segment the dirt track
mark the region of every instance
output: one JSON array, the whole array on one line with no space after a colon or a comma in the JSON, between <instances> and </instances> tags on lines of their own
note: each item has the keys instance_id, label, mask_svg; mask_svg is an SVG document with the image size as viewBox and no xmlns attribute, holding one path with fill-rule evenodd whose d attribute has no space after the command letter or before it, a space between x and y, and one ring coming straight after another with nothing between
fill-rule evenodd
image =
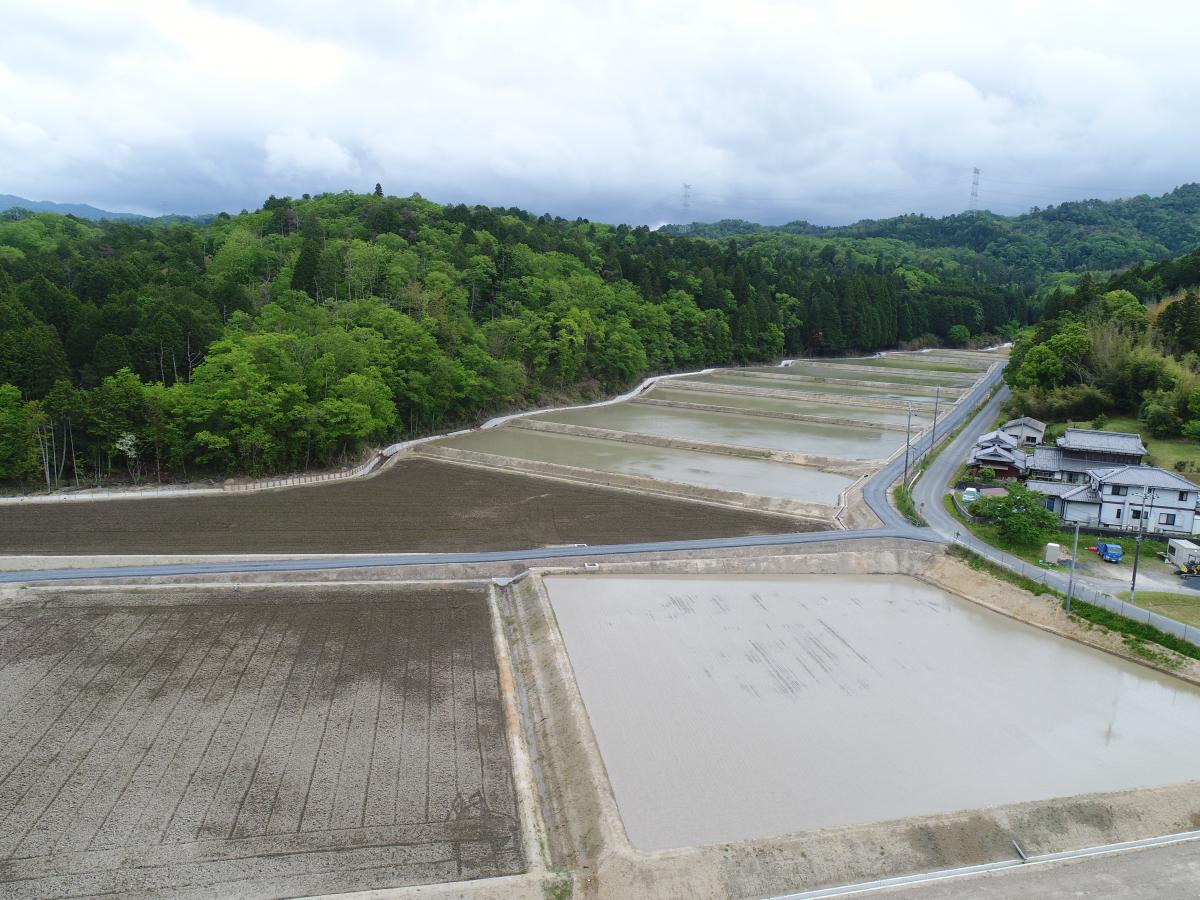
<instances>
[{"instance_id":1,"label":"dirt track","mask_svg":"<svg viewBox=\"0 0 1200 900\"><path fill-rule=\"evenodd\" d=\"M337 594L283 588L261 591L70 596L43 606L13 604L0 611L0 892L5 898L153 894L273 898L514 873L523 866L486 601L480 592L339 588Z\"/></svg>"},{"instance_id":2,"label":"dirt track","mask_svg":"<svg viewBox=\"0 0 1200 900\"><path fill-rule=\"evenodd\" d=\"M496 472L420 459L406 460L372 478L250 494L29 505L0 507L0 553L97 553L170 554L189 553L292 553L393 552L523 549L559 543L620 543L814 530L812 526L781 517L508 473Z\"/></svg>"}]
</instances>

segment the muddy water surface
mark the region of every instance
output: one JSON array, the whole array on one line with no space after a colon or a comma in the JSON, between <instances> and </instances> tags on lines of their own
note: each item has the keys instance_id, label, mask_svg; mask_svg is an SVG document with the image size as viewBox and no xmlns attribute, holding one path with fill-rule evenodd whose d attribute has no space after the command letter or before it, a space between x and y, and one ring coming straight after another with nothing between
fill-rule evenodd
<instances>
[{"instance_id":1,"label":"muddy water surface","mask_svg":"<svg viewBox=\"0 0 1200 900\"><path fill-rule=\"evenodd\" d=\"M800 376L789 378L765 378L747 374L717 373L689 377L688 381L783 391L790 390L852 396L863 396L934 403L934 387L927 388L903 385L882 384L877 387L854 385L834 384ZM941 399L946 400L948 393L943 390Z\"/></svg>"},{"instance_id":2,"label":"muddy water surface","mask_svg":"<svg viewBox=\"0 0 1200 900\"><path fill-rule=\"evenodd\" d=\"M737 457L683 450L501 427L478 432L445 441L447 446L531 460L648 477L666 481L822 504L835 505L840 492L852 483L853 479L808 468L760 459Z\"/></svg>"},{"instance_id":3,"label":"muddy water surface","mask_svg":"<svg viewBox=\"0 0 1200 900\"><path fill-rule=\"evenodd\" d=\"M741 394L722 393L665 387L660 384L643 396L653 399L731 407L752 412L756 411L793 413L853 420L867 424L891 424L905 426L907 419L906 410L814 402ZM932 417L932 409L927 410L923 405L914 409L913 421L915 426L921 426ZM921 413L929 414L922 418Z\"/></svg>"},{"instance_id":4,"label":"muddy water surface","mask_svg":"<svg viewBox=\"0 0 1200 900\"><path fill-rule=\"evenodd\" d=\"M691 578L556 576L545 580L629 837L639 849L661 849L1081 794L1180 782L1197 778L1200 755L1200 691L1172 678L1007 619L916 580L900 576L830 576Z\"/></svg>"},{"instance_id":5,"label":"muddy water surface","mask_svg":"<svg viewBox=\"0 0 1200 900\"><path fill-rule=\"evenodd\" d=\"M905 442L903 433L869 428L776 419L747 415L669 408L633 403L622 403L613 405L556 412L537 417L548 421L661 436L859 460L883 459Z\"/></svg>"},{"instance_id":6,"label":"muddy water surface","mask_svg":"<svg viewBox=\"0 0 1200 900\"><path fill-rule=\"evenodd\" d=\"M898 384L961 389L970 385L976 379L976 375L961 375L939 372L933 372L914 374L898 374L883 368L878 368L873 371L860 371L853 369L843 369L836 366L808 364L797 362L787 367L751 367L746 371L820 378L833 378Z\"/></svg>"}]
</instances>

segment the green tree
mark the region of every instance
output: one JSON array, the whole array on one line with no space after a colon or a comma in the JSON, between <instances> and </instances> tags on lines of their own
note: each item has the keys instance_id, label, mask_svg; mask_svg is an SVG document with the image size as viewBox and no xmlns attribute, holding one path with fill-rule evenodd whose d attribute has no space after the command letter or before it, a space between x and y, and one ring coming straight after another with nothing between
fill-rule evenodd
<instances>
[{"instance_id":1,"label":"green tree","mask_svg":"<svg viewBox=\"0 0 1200 900\"><path fill-rule=\"evenodd\" d=\"M9 384L0 384L0 480L21 480L35 476L39 467L37 433L39 414L36 404L23 402L19 388Z\"/></svg>"},{"instance_id":2,"label":"green tree","mask_svg":"<svg viewBox=\"0 0 1200 900\"><path fill-rule=\"evenodd\" d=\"M1006 495L999 497L985 497L973 503L970 510L973 514L996 521L1001 536L1011 544L1026 547L1032 546L1046 540L1056 532L1059 526L1057 516L1045 506L1045 496L1016 483L1006 485Z\"/></svg>"},{"instance_id":3,"label":"green tree","mask_svg":"<svg viewBox=\"0 0 1200 900\"><path fill-rule=\"evenodd\" d=\"M964 346L970 339L970 331L965 325L957 324L950 327L947 333L947 338L950 344L954 346Z\"/></svg>"}]
</instances>

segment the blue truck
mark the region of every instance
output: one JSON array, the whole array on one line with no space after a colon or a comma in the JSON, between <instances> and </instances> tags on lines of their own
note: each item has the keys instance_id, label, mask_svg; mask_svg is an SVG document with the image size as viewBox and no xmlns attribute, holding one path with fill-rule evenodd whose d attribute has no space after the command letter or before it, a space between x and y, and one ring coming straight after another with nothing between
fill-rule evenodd
<instances>
[{"instance_id":1,"label":"blue truck","mask_svg":"<svg viewBox=\"0 0 1200 900\"><path fill-rule=\"evenodd\" d=\"M1108 542L1101 542L1096 545L1097 552L1101 559L1107 562L1118 563L1122 560L1123 554L1123 548L1119 544Z\"/></svg>"}]
</instances>

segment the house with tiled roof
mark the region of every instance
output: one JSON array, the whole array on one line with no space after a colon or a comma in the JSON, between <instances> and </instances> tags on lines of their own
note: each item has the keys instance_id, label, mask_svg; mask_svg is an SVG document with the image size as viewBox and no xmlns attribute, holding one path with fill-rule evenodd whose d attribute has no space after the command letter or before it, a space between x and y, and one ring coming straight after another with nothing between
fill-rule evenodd
<instances>
[{"instance_id":1,"label":"house with tiled roof","mask_svg":"<svg viewBox=\"0 0 1200 900\"><path fill-rule=\"evenodd\" d=\"M1088 481L1088 474L1091 470L1121 466L1140 466L1148 451L1138 434L1070 428L1056 442L1054 446L1036 446L1028 462L1027 471L1030 478L1039 481L1083 484Z\"/></svg>"},{"instance_id":2,"label":"house with tiled roof","mask_svg":"<svg viewBox=\"0 0 1200 900\"><path fill-rule=\"evenodd\" d=\"M1196 535L1200 523L1200 486L1176 474L1160 468L1129 464L1089 470L1083 482L1028 480L1026 486L1047 496L1046 507L1056 512L1068 525L1077 522L1092 527L1120 530L1135 530L1168 535Z\"/></svg>"}]
</instances>

